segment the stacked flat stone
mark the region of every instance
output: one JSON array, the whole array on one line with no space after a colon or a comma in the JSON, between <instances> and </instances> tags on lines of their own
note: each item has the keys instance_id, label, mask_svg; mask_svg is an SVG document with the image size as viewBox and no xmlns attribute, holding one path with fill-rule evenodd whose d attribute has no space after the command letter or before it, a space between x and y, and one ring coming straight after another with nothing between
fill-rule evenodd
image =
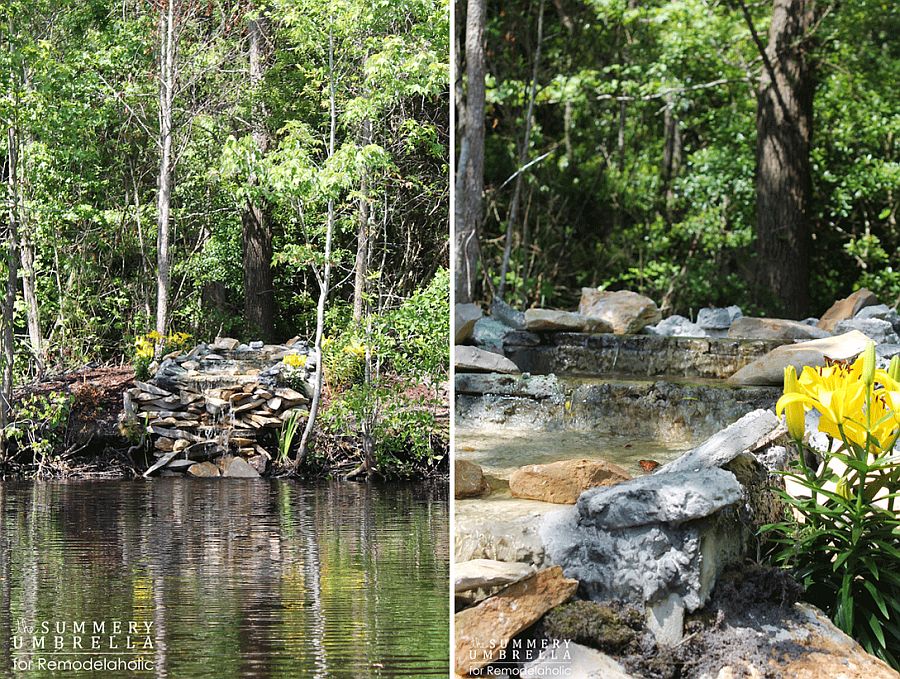
<instances>
[{"instance_id":1,"label":"stacked flat stone","mask_svg":"<svg viewBox=\"0 0 900 679\"><path fill-rule=\"evenodd\" d=\"M125 416L144 422L158 458L180 458L197 461L207 460L229 453L249 458L261 455L268 459L270 455L259 442L267 432L277 433L296 412L305 417L312 389L311 374L315 366L306 346L296 341L281 345L265 345L261 341L245 345L232 338L218 338L210 345L203 343L186 352L174 352L164 357L153 378L145 382L137 381L124 394ZM293 369L292 387L284 384L284 377L290 369L282 360L292 354L306 357L306 366Z\"/></svg>"}]
</instances>

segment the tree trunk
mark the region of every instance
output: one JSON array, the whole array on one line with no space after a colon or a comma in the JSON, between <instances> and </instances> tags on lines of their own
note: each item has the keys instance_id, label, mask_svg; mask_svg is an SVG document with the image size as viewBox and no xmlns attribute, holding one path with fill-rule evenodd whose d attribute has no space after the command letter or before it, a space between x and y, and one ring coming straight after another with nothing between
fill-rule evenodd
<instances>
[{"instance_id":1,"label":"tree trunk","mask_svg":"<svg viewBox=\"0 0 900 679\"><path fill-rule=\"evenodd\" d=\"M165 335L167 331L171 265L169 243L170 209L172 186L173 103L175 79L174 0L168 0L166 10L160 17L160 45L159 136L161 152L158 181L157 208L158 212L157 251L157 292L156 331L161 335Z\"/></svg>"},{"instance_id":2,"label":"tree trunk","mask_svg":"<svg viewBox=\"0 0 900 679\"><path fill-rule=\"evenodd\" d=\"M527 103L522 142L519 148L517 173L516 175L513 194L509 210L505 238L504 251L501 266L500 278L497 290L497 296L500 300L505 301L506 278L508 272L512 248L513 235L517 222L525 171L524 169L528 162L533 115L536 95L538 72L541 58L543 35L544 1L540 1L536 42L532 67L532 74Z\"/></svg>"},{"instance_id":3,"label":"tree trunk","mask_svg":"<svg viewBox=\"0 0 900 679\"><path fill-rule=\"evenodd\" d=\"M242 217L244 308L245 320L252 331L261 333L262 338L267 341L274 340L274 285L272 267L273 246L270 213L262 199L249 200ZM254 142L262 155L269 147L269 136L266 129L264 109L257 100L259 88L266 70L265 47L267 21L262 17L249 21L249 74L251 89L255 99L252 120ZM259 179L252 172L248 182L254 186Z\"/></svg>"},{"instance_id":4,"label":"tree trunk","mask_svg":"<svg viewBox=\"0 0 900 679\"><path fill-rule=\"evenodd\" d=\"M317 363L314 381L313 394L309 410L309 414L300 443L297 455L293 465L295 469L301 465L307 454L310 436L314 427L323 388L324 362L322 347L325 319L325 310L330 284L332 246L335 218L334 201L329 199L327 205L326 237L323 274L320 280L320 293L317 308L317 321L314 348ZM329 84L330 130L328 153L328 159L334 156L337 121L336 108L333 29L329 27Z\"/></svg>"},{"instance_id":5,"label":"tree trunk","mask_svg":"<svg viewBox=\"0 0 900 679\"><path fill-rule=\"evenodd\" d=\"M0 462L8 459L7 439L5 430L9 422L13 386L14 348L14 310L17 287L18 264L17 183L17 135L11 124L8 130L7 180L8 230L6 241L8 272L2 310L2 332L0 336L2 343L2 375L0 375Z\"/></svg>"},{"instance_id":6,"label":"tree trunk","mask_svg":"<svg viewBox=\"0 0 900 679\"><path fill-rule=\"evenodd\" d=\"M20 258L22 273L23 294L26 307L26 315L31 349L39 376L43 376L45 365L39 303L36 292L34 265L35 257L33 244L29 239L22 237L20 245Z\"/></svg>"},{"instance_id":7,"label":"tree trunk","mask_svg":"<svg viewBox=\"0 0 900 679\"><path fill-rule=\"evenodd\" d=\"M758 91L756 205L758 268L760 278L758 292L761 302L773 298L776 312L794 318L801 318L807 313L809 304L810 200L811 193L810 152L813 112L814 78L807 54L805 41L813 18L813 0L775 0L767 48L764 53L764 67Z\"/></svg>"},{"instance_id":8,"label":"tree trunk","mask_svg":"<svg viewBox=\"0 0 900 679\"><path fill-rule=\"evenodd\" d=\"M369 207L367 194L368 190L368 173L364 168L360 182L360 190L356 255L355 266L354 297L353 317L355 321L360 322L364 314L369 241ZM361 130L361 144L365 146L372 143L372 130L371 121L367 118L362 121Z\"/></svg>"},{"instance_id":9,"label":"tree trunk","mask_svg":"<svg viewBox=\"0 0 900 679\"><path fill-rule=\"evenodd\" d=\"M485 0L467 0L465 29L466 97L464 117L461 121L463 127L456 171L455 214L455 301L459 303L470 302L474 296L477 273L479 224L482 216L482 198L484 178L485 96L484 28L485 24Z\"/></svg>"}]
</instances>

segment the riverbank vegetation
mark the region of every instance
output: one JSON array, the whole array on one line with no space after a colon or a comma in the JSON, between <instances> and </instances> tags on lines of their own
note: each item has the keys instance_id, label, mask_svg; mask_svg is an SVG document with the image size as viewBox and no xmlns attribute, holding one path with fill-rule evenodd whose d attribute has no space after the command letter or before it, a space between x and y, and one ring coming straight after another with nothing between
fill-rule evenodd
<instances>
[{"instance_id":1,"label":"riverbank vegetation","mask_svg":"<svg viewBox=\"0 0 900 679\"><path fill-rule=\"evenodd\" d=\"M320 474L324 463L342 469L360 458L361 441L370 440L377 471L387 476L431 473L447 450L445 383L448 371L448 7L438 0L384 4L284 0L262 3L132 2L43 0L5 3L0 15L3 44L0 54L0 155L4 182L2 292L3 397L0 401L0 461L35 464L46 453L60 455L71 415L84 408L70 387L53 396L34 385L89 366L132 365L148 377L165 352L222 337L278 343L297 336L326 367L308 417L283 434L282 468ZM53 438L24 411L49 414ZM121 393L106 395L105 409L121 409Z\"/></svg>"},{"instance_id":2,"label":"riverbank vegetation","mask_svg":"<svg viewBox=\"0 0 900 679\"><path fill-rule=\"evenodd\" d=\"M459 132L456 221L459 300L501 298L516 307L573 308L581 286L636 290L654 299L666 313L693 316L701 306L739 304L746 313L800 319L823 312L835 300L864 285L890 306L900 299L898 204L898 90L900 6L873 0L849 3L778 0L763 2L581 0L471 1L457 3Z\"/></svg>"}]
</instances>

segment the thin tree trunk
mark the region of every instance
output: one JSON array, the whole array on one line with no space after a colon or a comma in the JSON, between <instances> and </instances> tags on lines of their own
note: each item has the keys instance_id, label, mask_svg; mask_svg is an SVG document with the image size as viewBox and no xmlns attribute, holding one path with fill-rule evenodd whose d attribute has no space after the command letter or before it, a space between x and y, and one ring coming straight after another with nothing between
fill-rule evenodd
<instances>
[{"instance_id":1,"label":"thin tree trunk","mask_svg":"<svg viewBox=\"0 0 900 679\"><path fill-rule=\"evenodd\" d=\"M811 189L810 152L813 113L814 77L807 55L806 39L813 19L813 0L775 0L768 44L763 54L765 66L758 89L756 205L758 269L760 275L758 294L761 302L774 300L775 311L793 318L801 318L807 313L809 304L810 210Z\"/></svg>"},{"instance_id":2,"label":"thin tree trunk","mask_svg":"<svg viewBox=\"0 0 900 679\"><path fill-rule=\"evenodd\" d=\"M368 173L364 168L360 181L360 190L357 241L357 248L355 264L354 297L353 317L358 323L363 317L364 313L367 271L369 240L369 207L367 194L368 190ZM361 128L361 144L365 146L372 143L372 129L371 120L367 118L362 121Z\"/></svg>"},{"instance_id":3,"label":"thin tree trunk","mask_svg":"<svg viewBox=\"0 0 900 679\"><path fill-rule=\"evenodd\" d=\"M465 30L466 100L457 168L454 217L455 227L455 302L460 303L473 301L477 279L478 235L482 212L484 174L485 98L485 71L484 50L485 0L467 0Z\"/></svg>"},{"instance_id":4,"label":"thin tree trunk","mask_svg":"<svg viewBox=\"0 0 900 679\"><path fill-rule=\"evenodd\" d=\"M528 162L533 114L536 94L538 73L541 56L543 36L544 0L541 0L539 7L537 38L533 62L532 75L526 112L523 137L519 150L518 165L513 194L509 210L499 284L497 290L497 297L504 301L505 295L506 279L511 255L513 235L518 218L519 207L524 177L523 169Z\"/></svg>"},{"instance_id":5,"label":"thin tree trunk","mask_svg":"<svg viewBox=\"0 0 900 679\"><path fill-rule=\"evenodd\" d=\"M159 113L161 154L159 167L157 204L158 214L157 257L157 292L156 331L161 335L165 335L167 330L171 264L169 243L170 209L172 186L172 162L173 106L175 78L174 0L168 0L166 11L160 18L160 70Z\"/></svg>"},{"instance_id":6,"label":"thin tree trunk","mask_svg":"<svg viewBox=\"0 0 900 679\"><path fill-rule=\"evenodd\" d=\"M314 427L323 389L324 364L322 347L325 319L325 309L330 286L332 243L335 219L334 202L330 197L327 204L326 241L324 256L324 269L320 284L320 293L317 308L317 321L314 348L317 360L313 394L310 405L309 414L300 443L298 452L294 464L295 469L301 465L307 454L310 436ZM328 151L328 159L334 155L337 120L335 96L334 50L333 28L329 27L329 85L330 131Z\"/></svg>"},{"instance_id":7,"label":"thin tree trunk","mask_svg":"<svg viewBox=\"0 0 900 679\"><path fill-rule=\"evenodd\" d=\"M5 432L9 419L13 386L14 348L14 336L13 329L18 269L18 231L16 202L18 193L16 182L17 164L17 136L12 123L8 129L7 184L7 208L8 228L6 247L8 273L2 311L2 369L2 378L0 378L0 396L0 461L8 459L7 442Z\"/></svg>"},{"instance_id":8,"label":"thin tree trunk","mask_svg":"<svg viewBox=\"0 0 900 679\"><path fill-rule=\"evenodd\" d=\"M26 307L26 316L31 349L39 377L44 374L45 366L44 352L40 316L40 309L36 291L34 264L35 259L34 246L30 239L22 238L20 245L20 261L23 274L22 278L23 294Z\"/></svg>"},{"instance_id":9,"label":"thin tree trunk","mask_svg":"<svg viewBox=\"0 0 900 679\"><path fill-rule=\"evenodd\" d=\"M274 340L274 321L275 307L272 265L273 250L271 220L268 208L261 198L249 201L242 216L244 311L245 320L252 331L260 332L266 341ZM265 112L258 100L258 91L264 77L266 68L265 49L267 22L263 16L248 23L249 43L249 74L251 89L255 98L252 120L254 142L261 154L265 154L269 145L269 137L265 122ZM259 181L253 172L249 179L252 186Z\"/></svg>"}]
</instances>

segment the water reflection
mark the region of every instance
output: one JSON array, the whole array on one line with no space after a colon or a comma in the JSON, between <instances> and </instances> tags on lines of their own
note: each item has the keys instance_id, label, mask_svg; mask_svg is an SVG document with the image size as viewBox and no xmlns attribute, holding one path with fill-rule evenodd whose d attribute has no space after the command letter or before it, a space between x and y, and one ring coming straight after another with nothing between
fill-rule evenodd
<instances>
[{"instance_id":1,"label":"water reflection","mask_svg":"<svg viewBox=\"0 0 900 679\"><path fill-rule=\"evenodd\" d=\"M153 672L110 672L105 676L166 677L446 677L448 665L448 508L445 488L419 485L377 486L338 483L308 487L285 481L197 481L162 479L152 482L0 483L0 676L51 677L49 670L15 668L13 662L47 655L47 649L27 654L27 646L14 650L12 641L19 625L39 626L42 621L131 621L150 627L152 648L127 649L127 657L153 661ZM67 672L66 676L104 676L97 673ZM114 652L123 653L121 637Z\"/></svg>"}]
</instances>

